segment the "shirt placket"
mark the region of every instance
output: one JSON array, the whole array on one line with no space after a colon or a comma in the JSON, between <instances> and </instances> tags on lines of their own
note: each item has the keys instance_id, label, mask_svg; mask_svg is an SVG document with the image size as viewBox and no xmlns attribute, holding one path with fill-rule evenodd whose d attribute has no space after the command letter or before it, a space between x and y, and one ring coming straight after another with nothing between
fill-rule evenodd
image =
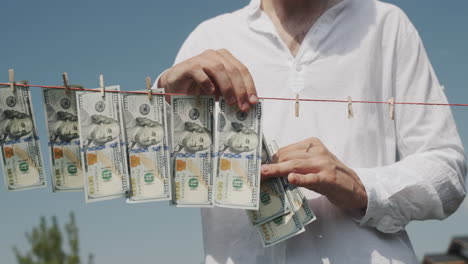
<instances>
[{"instance_id":1,"label":"shirt placket","mask_svg":"<svg viewBox=\"0 0 468 264\"><path fill-rule=\"evenodd\" d=\"M306 78L306 72L305 68L319 58L318 46L321 40L330 28L333 18L336 13L336 9L338 5L326 11L316 22L310 29L306 35L302 43L296 56L294 57L287 46L280 37L275 27L267 15L260 10L257 3L252 6L257 11L251 15L252 20L250 26L253 30L269 35L278 47L283 51L289 71L287 82L287 87L294 95L298 95L305 88Z\"/></svg>"},{"instance_id":2,"label":"shirt placket","mask_svg":"<svg viewBox=\"0 0 468 264\"><path fill-rule=\"evenodd\" d=\"M318 46L320 41L328 29L331 21L330 14L326 13L321 17L319 18L306 35L295 58L291 56L290 68L290 72L288 80L288 87L295 95L299 95L301 91L305 88L307 74L306 67L310 66L310 65L320 57L320 53L318 51Z\"/></svg>"},{"instance_id":3,"label":"shirt placket","mask_svg":"<svg viewBox=\"0 0 468 264\"><path fill-rule=\"evenodd\" d=\"M261 13L256 21L251 25L254 30L261 32L270 36L272 40L275 44L283 53L287 67L289 71L287 82L287 88L295 93L299 93L303 89L305 80L303 72L303 66L301 61L301 57L298 52L296 57L292 56L291 52L285 43L281 39L275 28L272 23L269 19L265 13Z\"/></svg>"}]
</instances>

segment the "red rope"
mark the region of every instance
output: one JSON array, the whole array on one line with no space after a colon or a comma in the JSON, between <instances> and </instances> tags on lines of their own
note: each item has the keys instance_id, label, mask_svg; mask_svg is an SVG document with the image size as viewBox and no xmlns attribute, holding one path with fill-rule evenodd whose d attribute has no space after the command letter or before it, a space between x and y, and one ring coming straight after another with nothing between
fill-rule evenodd
<instances>
[{"instance_id":1,"label":"red rope","mask_svg":"<svg viewBox=\"0 0 468 264\"><path fill-rule=\"evenodd\" d=\"M417 105L440 106L459 106L468 107L468 104L460 104L438 103L433 103L411 102L394 102L394 104L407 105ZM318 102L341 103L350 103L346 100L320 99L315 99L299 98L298 101L311 102ZM66 89L62 86L48 86L42 85L20 84L16 84L15 82L15 86L32 87L36 87L52 89ZM141 94L148 94L148 92L134 91L121 91L105 90L106 93L118 93ZM268 100L296 101L296 98L289 98L267 97L259 97L259 99ZM350 101L353 103L378 104L390 104L386 101L361 101ZM69 90L87 91L96 92L100 92L100 89L71 88L70 86ZM173 93L165 93L151 92L152 95L187 95L189 94ZM0 85L10 85L10 83L0 83Z\"/></svg>"}]
</instances>

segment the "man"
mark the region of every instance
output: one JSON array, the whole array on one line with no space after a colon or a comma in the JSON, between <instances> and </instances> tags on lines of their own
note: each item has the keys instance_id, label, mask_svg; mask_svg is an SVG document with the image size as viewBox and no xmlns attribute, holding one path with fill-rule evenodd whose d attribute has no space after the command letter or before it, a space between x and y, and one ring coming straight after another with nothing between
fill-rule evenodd
<instances>
[{"instance_id":1,"label":"man","mask_svg":"<svg viewBox=\"0 0 468 264\"><path fill-rule=\"evenodd\" d=\"M442 219L455 212L465 195L464 177L466 172L464 152L449 107L425 107L402 105L395 106L394 120L389 119L389 106L381 104L354 104L355 118L347 120L346 109L338 104L307 102L300 103L300 117L294 117L294 104L288 101L266 100L263 108L265 133L283 146L276 155L274 164L262 166L262 177L288 177L290 182L302 187L318 220L307 227L306 232L271 248L263 249L257 234L242 211L216 208L202 210L203 229L206 263L417 263L412 247L404 228L410 220ZM253 0L248 6L240 10L211 19L198 26L184 43L173 66L161 75L157 86L166 88L168 92L195 93L190 87L198 85L205 94L221 94L245 111L258 101L258 96L294 98L298 94L303 98L326 99L346 98L351 95L354 100L387 101L393 97L398 102L428 102L447 103L446 98L435 75L416 30L401 10L391 5L373 0Z\"/></svg>"}]
</instances>

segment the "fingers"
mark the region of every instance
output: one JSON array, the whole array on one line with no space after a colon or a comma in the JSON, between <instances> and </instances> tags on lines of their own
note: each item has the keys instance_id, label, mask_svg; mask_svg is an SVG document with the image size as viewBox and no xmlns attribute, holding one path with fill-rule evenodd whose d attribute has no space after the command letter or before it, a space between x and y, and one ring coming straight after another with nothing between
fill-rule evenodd
<instances>
[{"instance_id":1,"label":"fingers","mask_svg":"<svg viewBox=\"0 0 468 264\"><path fill-rule=\"evenodd\" d=\"M264 178L275 177L285 177L291 173L315 173L319 171L319 167L315 165L309 160L291 160L289 161L272 164L268 164L262 165L261 169L261 173Z\"/></svg>"},{"instance_id":2,"label":"fingers","mask_svg":"<svg viewBox=\"0 0 468 264\"><path fill-rule=\"evenodd\" d=\"M306 152L315 152L316 149L318 152L322 152L322 149L326 149L325 147L319 139L315 138L308 138L308 139L289 145L278 150L278 152L273 156L273 160L275 161L279 161L280 157L286 153L299 151Z\"/></svg>"},{"instance_id":3,"label":"fingers","mask_svg":"<svg viewBox=\"0 0 468 264\"><path fill-rule=\"evenodd\" d=\"M310 173L306 174L294 173L290 173L288 176L288 182L292 184L301 187L305 187L311 189L311 188L315 189L319 189L317 187L321 181L321 179L319 174Z\"/></svg>"},{"instance_id":4,"label":"fingers","mask_svg":"<svg viewBox=\"0 0 468 264\"><path fill-rule=\"evenodd\" d=\"M231 105L237 104L240 110L247 111L250 109L250 105L258 102L258 98L252 77L247 68L228 51L224 49L219 50L208 50L197 56L193 57L174 66L164 73L157 82L169 92L196 94L196 91L201 88L203 94L212 94L225 97L227 103Z\"/></svg>"},{"instance_id":5,"label":"fingers","mask_svg":"<svg viewBox=\"0 0 468 264\"><path fill-rule=\"evenodd\" d=\"M247 99L250 104L254 104L258 103L258 98L256 90L253 79L247 67L244 65L227 50L225 49L220 49L222 50L218 50L218 51L225 59L230 61L231 63L237 67L242 78L246 92Z\"/></svg>"},{"instance_id":6,"label":"fingers","mask_svg":"<svg viewBox=\"0 0 468 264\"><path fill-rule=\"evenodd\" d=\"M214 84L208 75L204 71L198 62L193 58L180 63L174 66L168 70L162 75L158 81L158 87L164 87L168 92L179 93L195 94L196 87L202 89L204 94L211 94L214 92L215 88Z\"/></svg>"},{"instance_id":7,"label":"fingers","mask_svg":"<svg viewBox=\"0 0 468 264\"><path fill-rule=\"evenodd\" d=\"M216 84L222 95L226 98L226 102L231 105L236 103L237 99L235 94L233 82L228 74L227 69L231 68L222 57L216 51L212 50L208 50L201 54L198 62L204 71Z\"/></svg>"},{"instance_id":8,"label":"fingers","mask_svg":"<svg viewBox=\"0 0 468 264\"><path fill-rule=\"evenodd\" d=\"M291 151L289 152L284 152L284 154L278 155L274 161L276 163L280 163L292 160L296 160L311 159L312 157L310 153L303 151Z\"/></svg>"},{"instance_id":9,"label":"fingers","mask_svg":"<svg viewBox=\"0 0 468 264\"><path fill-rule=\"evenodd\" d=\"M218 58L224 63L225 70L229 77L232 83L233 87L233 91L236 98L239 109L243 111L247 111L250 109L250 105L248 99L247 93L244 80L236 61L234 61L233 56L226 50L218 50L217 53L220 57Z\"/></svg>"},{"instance_id":10,"label":"fingers","mask_svg":"<svg viewBox=\"0 0 468 264\"><path fill-rule=\"evenodd\" d=\"M206 95L207 94L213 94L215 90L215 87L213 83L209 77L203 70L200 66L196 68L191 70L190 75L194 82L196 82L191 86L195 89L191 89L189 92L193 92L192 91L196 94L197 94L196 89L200 87Z\"/></svg>"},{"instance_id":11,"label":"fingers","mask_svg":"<svg viewBox=\"0 0 468 264\"><path fill-rule=\"evenodd\" d=\"M307 159L312 160L317 164L326 157L327 157L332 154L329 154L327 149L320 146L317 146L313 148L309 147L305 149L294 150L288 152L284 151L280 153L277 153L273 160L273 163L279 163L297 159L301 160Z\"/></svg>"},{"instance_id":12,"label":"fingers","mask_svg":"<svg viewBox=\"0 0 468 264\"><path fill-rule=\"evenodd\" d=\"M308 148L310 143L308 140L305 140L280 148L276 154L274 155L278 156L284 153L293 151L304 150Z\"/></svg>"}]
</instances>

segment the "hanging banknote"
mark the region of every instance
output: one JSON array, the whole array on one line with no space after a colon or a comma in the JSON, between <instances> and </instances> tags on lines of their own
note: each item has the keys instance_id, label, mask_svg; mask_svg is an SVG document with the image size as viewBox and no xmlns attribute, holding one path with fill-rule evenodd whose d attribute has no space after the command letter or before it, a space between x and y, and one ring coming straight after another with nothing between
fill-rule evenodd
<instances>
[{"instance_id":1,"label":"hanging banknote","mask_svg":"<svg viewBox=\"0 0 468 264\"><path fill-rule=\"evenodd\" d=\"M260 180L260 171L262 147L261 141L262 137L261 123L262 113L262 103L260 102L252 106L249 112L242 112L235 106L229 106L222 97L220 99L217 120L217 125L219 136L219 144L218 149L219 153L217 174L215 180L215 206L243 209L257 210L259 206Z\"/></svg>"},{"instance_id":2,"label":"hanging banknote","mask_svg":"<svg viewBox=\"0 0 468 264\"><path fill-rule=\"evenodd\" d=\"M31 100L31 96L29 87L15 86L14 91L8 86L0 86L0 144L1 150L0 155L5 183L5 185L9 191L15 191L41 187L46 187L46 181L44 177L39 140L37 134ZM27 84L27 82L18 82L18 84Z\"/></svg>"},{"instance_id":3,"label":"hanging banknote","mask_svg":"<svg viewBox=\"0 0 468 264\"><path fill-rule=\"evenodd\" d=\"M67 92L62 89L43 89L43 100L44 100L47 129L49 140L48 145L51 164L51 169L53 187L53 191L62 191L83 190L83 178L80 151L79 129L78 122L78 115L76 101L76 92L73 90ZM70 85L70 87L75 88L83 87L79 86Z\"/></svg>"},{"instance_id":4,"label":"hanging banknote","mask_svg":"<svg viewBox=\"0 0 468 264\"><path fill-rule=\"evenodd\" d=\"M104 97L97 92L87 91L77 91L78 116L80 131L80 140L81 160L83 169L85 193L86 202L90 202L111 199L121 197L125 197L128 193L127 189L128 183L127 158L121 108L121 97L119 93L106 92ZM113 86L104 88L109 91L120 91L120 86Z\"/></svg>"},{"instance_id":5,"label":"hanging banknote","mask_svg":"<svg viewBox=\"0 0 468 264\"><path fill-rule=\"evenodd\" d=\"M168 142L167 135L167 127L165 105L165 100L163 95L153 95L151 101L146 94L123 94L123 108L126 131L130 179L130 195L127 202L138 202L167 200L171 199L171 186Z\"/></svg>"},{"instance_id":6,"label":"hanging banknote","mask_svg":"<svg viewBox=\"0 0 468 264\"><path fill-rule=\"evenodd\" d=\"M173 196L172 203L177 206L186 206L203 207L212 206L212 186L214 171L215 138L214 131L214 116L215 98L211 96L173 96L171 100L173 112L172 115L172 130L173 164Z\"/></svg>"},{"instance_id":7,"label":"hanging banknote","mask_svg":"<svg viewBox=\"0 0 468 264\"><path fill-rule=\"evenodd\" d=\"M280 178L271 178L261 182L260 189L260 201L258 210L247 210L248 215L252 224L255 225L262 224L290 212L291 210L291 206L288 199L282 183ZM271 162L271 148L263 137L262 158L262 164L267 164Z\"/></svg>"}]
</instances>

